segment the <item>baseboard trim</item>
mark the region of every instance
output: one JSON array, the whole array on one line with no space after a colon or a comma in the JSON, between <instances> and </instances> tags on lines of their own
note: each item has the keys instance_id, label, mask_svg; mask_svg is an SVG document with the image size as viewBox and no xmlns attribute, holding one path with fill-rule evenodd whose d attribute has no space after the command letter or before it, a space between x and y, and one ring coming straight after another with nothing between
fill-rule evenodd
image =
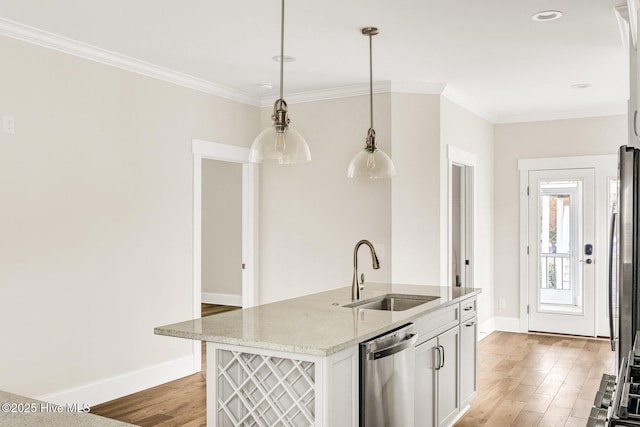
<instances>
[{"instance_id":1,"label":"baseboard trim","mask_svg":"<svg viewBox=\"0 0 640 427\"><path fill-rule=\"evenodd\" d=\"M64 406L68 403L82 403L92 406L160 385L195 373L193 355L189 355L180 358L116 376L92 383L69 389L59 391L36 397L36 399Z\"/></svg>"},{"instance_id":2,"label":"baseboard trim","mask_svg":"<svg viewBox=\"0 0 640 427\"><path fill-rule=\"evenodd\" d=\"M213 304L226 305L242 307L242 295L225 294L217 293L202 292L201 299L202 303Z\"/></svg>"},{"instance_id":3,"label":"baseboard trim","mask_svg":"<svg viewBox=\"0 0 640 427\"><path fill-rule=\"evenodd\" d=\"M470 409L470 405L466 405L465 407L461 409L457 415L451 422L448 426L449 427L453 427Z\"/></svg>"},{"instance_id":4,"label":"baseboard trim","mask_svg":"<svg viewBox=\"0 0 640 427\"><path fill-rule=\"evenodd\" d=\"M500 317L494 317L495 325L495 330L506 332L512 332L519 333L521 332L520 327L520 318Z\"/></svg>"},{"instance_id":5,"label":"baseboard trim","mask_svg":"<svg viewBox=\"0 0 640 427\"><path fill-rule=\"evenodd\" d=\"M480 341L485 338L489 335L496 330L495 325L495 318L491 318L487 320L478 325L478 341Z\"/></svg>"}]
</instances>

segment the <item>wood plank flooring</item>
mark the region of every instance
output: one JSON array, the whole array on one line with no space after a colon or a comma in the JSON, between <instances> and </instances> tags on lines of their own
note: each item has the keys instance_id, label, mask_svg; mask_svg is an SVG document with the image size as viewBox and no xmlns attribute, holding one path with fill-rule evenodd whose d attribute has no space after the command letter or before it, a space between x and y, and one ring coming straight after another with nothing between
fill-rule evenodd
<instances>
[{"instance_id":1,"label":"wood plank flooring","mask_svg":"<svg viewBox=\"0 0 640 427\"><path fill-rule=\"evenodd\" d=\"M478 347L479 391L468 413L457 423L455 427L480 426L490 427L561 426L584 426L590 410L602 373L614 373L614 355L607 340L539 334L520 334L501 332L494 332L480 342ZM206 403L205 350L203 345L203 372L93 407L91 412L96 414L142 426L191 427L206 425ZM203 316L237 308L203 305Z\"/></svg>"},{"instance_id":2,"label":"wood plank flooring","mask_svg":"<svg viewBox=\"0 0 640 427\"><path fill-rule=\"evenodd\" d=\"M494 332L479 343L478 350L478 395L471 404L469 412L457 423L455 427L480 426L492 427L523 426L585 426L603 372L613 374L615 369L615 354L610 350L609 340L541 334L521 334Z\"/></svg>"}]
</instances>

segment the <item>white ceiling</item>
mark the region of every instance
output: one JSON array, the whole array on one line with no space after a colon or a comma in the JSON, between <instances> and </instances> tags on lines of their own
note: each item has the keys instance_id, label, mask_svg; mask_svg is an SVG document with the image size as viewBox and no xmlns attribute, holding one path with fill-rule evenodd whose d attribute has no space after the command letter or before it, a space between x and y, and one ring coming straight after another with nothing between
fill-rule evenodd
<instances>
[{"instance_id":1,"label":"white ceiling","mask_svg":"<svg viewBox=\"0 0 640 427\"><path fill-rule=\"evenodd\" d=\"M290 0L286 4L285 54L296 58L295 62L285 64L285 96L304 92L368 84L368 39L359 32L363 26L377 26L381 33L373 39L374 81L390 81L405 88L429 84L446 84L495 122L547 119L625 113L628 94L628 63L613 7L627 3L623 0ZM188 0L0 0L0 19L21 24L196 77L240 92L250 97L276 99L279 65L271 58L279 53L280 0ZM536 12L548 9L560 10L565 14L560 20L536 23L530 17ZM575 90L570 85L589 82L590 89ZM261 83L273 83L273 90L262 90Z\"/></svg>"}]
</instances>

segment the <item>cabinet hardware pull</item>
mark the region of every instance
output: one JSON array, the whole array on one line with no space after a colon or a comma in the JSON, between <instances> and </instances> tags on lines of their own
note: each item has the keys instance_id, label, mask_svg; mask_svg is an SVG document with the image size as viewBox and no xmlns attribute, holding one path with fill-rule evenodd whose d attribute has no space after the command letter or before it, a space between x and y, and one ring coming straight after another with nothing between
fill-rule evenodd
<instances>
[{"instance_id":1,"label":"cabinet hardware pull","mask_svg":"<svg viewBox=\"0 0 640 427\"><path fill-rule=\"evenodd\" d=\"M442 349L442 362L440 366L440 368L443 368L445 365L445 350L443 346L440 346L438 347Z\"/></svg>"},{"instance_id":2,"label":"cabinet hardware pull","mask_svg":"<svg viewBox=\"0 0 640 427\"><path fill-rule=\"evenodd\" d=\"M473 309L473 306L468 306L464 308L464 311L469 311Z\"/></svg>"},{"instance_id":3,"label":"cabinet hardware pull","mask_svg":"<svg viewBox=\"0 0 640 427\"><path fill-rule=\"evenodd\" d=\"M471 322L469 323L468 323L464 326L470 327L476 324L474 323L476 322Z\"/></svg>"},{"instance_id":4,"label":"cabinet hardware pull","mask_svg":"<svg viewBox=\"0 0 640 427\"><path fill-rule=\"evenodd\" d=\"M441 367L441 357L440 346L437 346L433 348L437 353L437 363L435 366L435 370L439 370Z\"/></svg>"}]
</instances>

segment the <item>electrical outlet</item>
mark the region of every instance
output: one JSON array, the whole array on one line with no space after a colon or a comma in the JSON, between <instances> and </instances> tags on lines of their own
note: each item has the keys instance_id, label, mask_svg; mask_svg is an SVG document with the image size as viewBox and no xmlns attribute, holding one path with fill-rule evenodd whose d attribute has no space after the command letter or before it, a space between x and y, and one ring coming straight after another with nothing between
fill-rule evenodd
<instances>
[{"instance_id":1,"label":"electrical outlet","mask_svg":"<svg viewBox=\"0 0 640 427\"><path fill-rule=\"evenodd\" d=\"M15 132L15 118L14 116L5 114L3 117L3 133L12 134L16 133Z\"/></svg>"},{"instance_id":2,"label":"electrical outlet","mask_svg":"<svg viewBox=\"0 0 640 427\"><path fill-rule=\"evenodd\" d=\"M501 309L505 309L506 307L506 300L503 298L499 298L499 308Z\"/></svg>"}]
</instances>

